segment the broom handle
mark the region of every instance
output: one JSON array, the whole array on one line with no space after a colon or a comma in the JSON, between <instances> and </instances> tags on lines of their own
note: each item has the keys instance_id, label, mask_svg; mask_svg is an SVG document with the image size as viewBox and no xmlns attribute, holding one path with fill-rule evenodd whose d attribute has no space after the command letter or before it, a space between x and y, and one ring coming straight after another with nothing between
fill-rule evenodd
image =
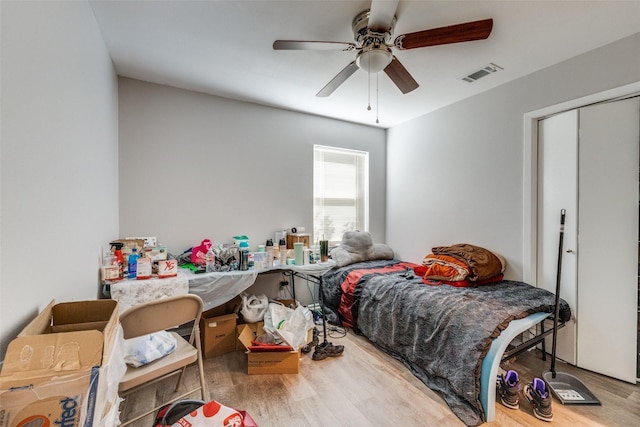
<instances>
[{"instance_id":1,"label":"broom handle","mask_svg":"<svg viewBox=\"0 0 640 427\"><path fill-rule=\"evenodd\" d=\"M559 244L558 253L557 274L556 281L555 302L554 327L552 341L552 348L551 371L554 379L556 374L555 368L558 324L560 302L560 296L561 276L562 266L563 248L564 232L566 209L561 209Z\"/></svg>"}]
</instances>

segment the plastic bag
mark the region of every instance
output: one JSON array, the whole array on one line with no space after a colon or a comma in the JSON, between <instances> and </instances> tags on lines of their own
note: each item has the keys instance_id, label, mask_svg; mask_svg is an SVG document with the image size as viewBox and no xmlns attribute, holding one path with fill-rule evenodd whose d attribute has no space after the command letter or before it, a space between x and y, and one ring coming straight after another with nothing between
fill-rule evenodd
<instances>
[{"instance_id":1,"label":"plastic bag","mask_svg":"<svg viewBox=\"0 0 640 427\"><path fill-rule=\"evenodd\" d=\"M215 241L213 248L216 256L216 271L230 271L237 270L239 265L239 247L236 245L223 245Z\"/></svg>"},{"instance_id":2,"label":"plastic bag","mask_svg":"<svg viewBox=\"0 0 640 427\"><path fill-rule=\"evenodd\" d=\"M249 295L245 293L241 293L242 305L240 312L247 323L255 323L263 320L265 312L266 312L269 304L268 299L266 295Z\"/></svg>"},{"instance_id":3,"label":"plastic bag","mask_svg":"<svg viewBox=\"0 0 640 427\"><path fill-rule=\"evenodd\" d=\"M217 401L213 400L184 416L171 426L176 427L182 427L186 426L195 427L240 427L244 426L244 420L242 415L239 411L221 404Z\"/></svg>"},{"instance_id":4,"label":"plastic bag","mask_svg":"<svg viewBox=\"0 0 640 427\"><path fill-rule=\"evenodd\" d=\"M191 257L191 262L195 265L206 265L206 255L209 249L212 245L212 242L208 239L203 239L201 244L192 248Z\"/></svg>"},{"instance_id":5,"label":"plastic bag","mask_svg":"<svg viewBox=\"0 0 640 427\"><path fill-rule=\"evenodd\" d=\"M196 410L205 404L204 400L188 399L184 399L162 406L158 411L155 418L154 427L158 427L171 426L184 416L195 410Z\"/></svg>"},{"instance_id":6,"label":"plastic bag","mask_svg":"<svg viewBox=\"0 0 640 427\"><path fill-rule=\"evenodd\" d=\"M268 311L264 318L265 322L264 326L264 330L277 336L281 337L284 342L297 350L301 346L306 345L307 331L314 327L313 314L307 309L299 304L294 310L279 303L270 302L268 307Z\"/></svg>"},{"instance_id":7,"label":"plastic bag","mask_svg":"<svg viewBox=\"0 0 640 427\"><path fill-rule=\"evenodd\" d=\"M138 337L125 340L125 363L134 367L140 367L169 354L176 350L177 342L176 338L166 331L162 331Z\"/></svg>"},{"instance_id":8,"label":"plastic bag","mask_svg":"<svg viewBox=\"0 0 640 427\"><path fill-rule=\"evenodd\" d=\"M257 427L257 425L250 415L245 411L240 411L221 404L214 400L206 403L198 400L184 400L162 407L158 413L154 425L156 427L182 427L186 426L197 427Z\"/></svg>"}]
</instances>

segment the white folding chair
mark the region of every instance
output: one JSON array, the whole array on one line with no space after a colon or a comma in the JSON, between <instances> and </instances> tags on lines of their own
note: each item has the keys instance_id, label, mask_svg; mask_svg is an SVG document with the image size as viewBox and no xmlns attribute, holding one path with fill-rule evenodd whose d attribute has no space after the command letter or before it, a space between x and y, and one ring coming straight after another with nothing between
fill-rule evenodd
<instances>
[{"instance_id":1,"label":"white folding chair","mask_svg":"<svg viewBox=\"0 0 640 427\"><path fill-rule=\"evenodd\" d=\"M175 391L178 391L182 383L185 369L193 363L197 362L200 381L200 385L170 400L163 402L152 409L125 422L121 425L128 425L156 411L162 406L182 399L200 389L202 400L207 401L207 394L204 376L200 338L199 323L204 304L198 295L187 294L157 300L132 307L122 314L120 318L124 333L124 338L129 339L169 329L192 322L191 332L187 340L175 332L169 332L176 338L177 348L172 353L141 367L134 367L128 366L125 374L119 384L120 397L123 397L137 390L173 375L180 374Z\"/></svg>"}]
</instances>

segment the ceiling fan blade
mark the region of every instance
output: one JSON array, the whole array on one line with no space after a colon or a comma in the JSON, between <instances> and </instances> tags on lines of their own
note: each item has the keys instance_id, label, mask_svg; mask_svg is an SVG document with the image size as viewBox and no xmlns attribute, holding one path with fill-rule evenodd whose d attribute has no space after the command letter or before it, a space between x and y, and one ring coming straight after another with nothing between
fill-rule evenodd
<instances>
[{"instance_id":1,"label":"ceiling fan blade","mask_svg":"<svg viewBox=\"0 0 640 427\"><path fill-rule=\"evenodd\" d=\"M349 51L355 49L356 47L355 43L324 41L308 41L286 40L276 40L273 44L273 49L276 50L336 50Z\"/></svg>"},{"instance_id":2,"label":"ceiling fan blade","mask_svg":"<svg viewBox=\"0 0 640 427\"><path fill-rule=\"evenodd\" d=\"M399 0L372 0L370 11L370 14L367 26L372 30L385 32L390 28L398 6Z\"/></svg>"},{"instance_id":3,"label":"ceiling fan blade","mask_svg":"<svg viewBox=\"0 0 640 427\"><path fill-rule=\"evenodd\" d=\"M400 49L410 49L469 41L486 39L491 32L493 24L493 19L481 20L432 29L407 34L398 36L394 42L395 46Z\"/></svg>"},{"instance_id":4,"label":"ceiling fan blade","mask_svg":"<svg viewBox=\"0 0 640 427\"><path fill-rule=\"evenodd\" d=\"M342 70L324 87L315 95L318 97L328 97L332 93L342 84L359 68L355 60L349 64Z\"/></svg>"},{"instance_id":5,"label":"ceiling fan blade","mask_svg":"<svg viewBox=\"0 0 640 427\"><path fill-rule=\"evenodd\" d=\"M389 64L384 70L388 77L393 81L403 94L405 94L412 91L418 87L418 84L406 69L394 55L392 60Z\"/></svg>"}]
</instances>

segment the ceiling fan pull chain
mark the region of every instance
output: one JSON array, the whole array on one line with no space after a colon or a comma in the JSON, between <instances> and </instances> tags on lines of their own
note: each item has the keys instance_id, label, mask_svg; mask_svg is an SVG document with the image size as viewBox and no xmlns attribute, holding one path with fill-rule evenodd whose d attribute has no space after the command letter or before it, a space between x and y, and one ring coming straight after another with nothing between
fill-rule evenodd
<instances>
[{"instance_id":1,"label":"ceiling fan pull chain","mask_svg":"<svg viewBox=\"0 0 640 427\"><path fill-rule=\"evenodd\" d=\"M380 123L379 122L378 116L379 114L379 73L376 73L376 124Z\"/></svg>"},{"instance_id":2,"label":"ceiling fan pull chain","mask_svg":"<svg viewBox=\"0 0 640 427\"><path fill-rule=\"evenodd\" d=\"M370 68L369 66L368 75L368 104L367 111L370 111L371 109L371 73ZM370 63L370 56L369 58L369 65Z\"/></svg>"}]
</instances>

